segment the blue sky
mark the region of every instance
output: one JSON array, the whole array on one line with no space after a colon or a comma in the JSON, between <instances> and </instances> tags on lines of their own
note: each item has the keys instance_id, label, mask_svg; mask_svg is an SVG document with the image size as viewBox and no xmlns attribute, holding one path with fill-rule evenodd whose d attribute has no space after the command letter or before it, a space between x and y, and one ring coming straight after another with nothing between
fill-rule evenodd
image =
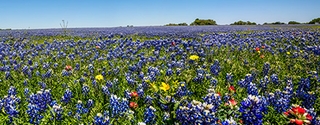
<instances>
[{"instance_id":1,"label":"blue sky","mask_svg":"<svg viewBox=\"0 0 320 125\"><path fill-rule=\"evenodd\" d=\"M261 24L265 22L277 22L275 21L287 22L292 20L300 22L307 22L315 18L320 17L320 0L2 0L0 3L0 28L24 29L51 28L60 28L60 23L64 20L68 21L68 27L114 27L130 25L137 26L153 26L164 25L168 23L176 23L185 22L189 24L197 18L204 19L214 19L219 25L229 24L239 20L256 22Z\"/></svg>"}]
</instances>

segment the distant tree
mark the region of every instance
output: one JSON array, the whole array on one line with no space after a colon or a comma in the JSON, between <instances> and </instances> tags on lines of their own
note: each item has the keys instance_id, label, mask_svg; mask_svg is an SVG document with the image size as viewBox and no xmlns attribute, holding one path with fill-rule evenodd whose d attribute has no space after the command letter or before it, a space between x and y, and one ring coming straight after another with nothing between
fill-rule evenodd
<instances>
[{"instance_id":1,"label":"distant tree","mask_svg":"<svg viewBox=\"0 0 320 125\"><path fill-rule=\"evenodd\" d=\"M271 23L277 25L282 24L286 24L282 22L277 21L279 22L277 22Z\"/></svg>"},{"instance_id":2,"label":"distant tree","mask_svg":"<svg viewBox=\"0 0 320 125\"><path fill-rule=\"evenodd\" d=\"M186 23L180 23L177 25L182 26L188 26L188 24Z\"/></svg>"},{"instance_id":3,"label":"distant tree","mask_svg":"<svg viewBox=\"0 0 320 125\"><path fill-rule=\"evenodd\" d=\"M320 18L316 18L312 20L308 23L311 24L317 24L315 23L320 24Z\"/></svg>"},{"instance_id":4,"label":"distant tree","mask_svg":"<svg viewBox=\"0 0 320 125\"><path fill-rule=\"evenodd\" d=\"M249 21L245 22L240 20L241 21L235 22L229 25L256 25L256 23L255 22L251 22Z\"/></svg>"},{"instance_id":5,"label":"distant tree","mask_svg":"<svg viewBox=\"0 0 320 125\"><path fill-rule=\"evenodd\" d=\"M278 22L269 23L265 23L262 25L278 25L285 24L285 23L277 21Z\"/></svg>"},{"instance_id":6,"label":"distant tree","mask_svg":"<svg viewBox=\"0 0 320 125\"><path fill-rule=\"evenodd\" d=\"M288 24L302 24L300 22L294 21L289 21Z\"/></svg>"},{"instance_id":7,"label":"distant tree","mask_svg":"<svg viewBox=\"0 0 320 125\"><path fill-rule=\"evenodd\" d=\"M196 20L189 25L218 25L215 23L217 22L211 19L205 19L207 20L203 19L197 19L199 18L195 19Z\"/></svg>"},{"instance_id":8,"label":"distant tree","mask_svg":"<svg viewBox=\"0 0 320 125\"><path fill-rule=\"evenodd\" d=\"M164 25L167 26L188 26L188 24L186 23L181 23L177 24L173 23L169 23L169 24Z\"/></svg>"}]
</instances>

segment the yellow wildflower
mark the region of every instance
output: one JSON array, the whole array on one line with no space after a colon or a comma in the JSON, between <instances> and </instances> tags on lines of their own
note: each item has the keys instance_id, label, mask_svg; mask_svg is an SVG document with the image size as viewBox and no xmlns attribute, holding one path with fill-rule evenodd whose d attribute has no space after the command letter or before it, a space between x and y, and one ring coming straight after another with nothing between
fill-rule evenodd
<instances>
[{"instance_id":1,"label":"yellow wildflower","mask_svg":"<svg viewBox=\"0 0 320 125\"><path fill-rule=\"evenodd\" d=\"M184 85L186 84L181 84L182 87L186 86Z\"/></svg>"},{"instance_id":2,"label":"yellow wildflower","mask_svg":"<svg viewBox=\"0 0 320 125\"><path fill-rule=\"evenodd\" d=\"M287 54L290 55L290 52L288 50Z\"/></svg>"},{"instance_id":3,"label":"yellow wildflower","mask_svg":"<svg viewBox=\"0 0 320 125\"><path fill-rule=\"evenodd\" d=\"M256 51L260 54L262 52L258 51Z\"/></svg>"},{"instance_id":4,"label":"yellow wildflower","mask_svg":"<svg viewBox=\"0 0 320 125\"><path fill-rule=\"evenodd\" d=\"M166 91L170 89L170 85L163 82L162 82L161 86L162 85L160 88L161 90Z\"/></svg>"},{"instance_id":5,"label":"yellow wildflower","mask_svg":"<svg viewBox=\"0 0 320 125\"><path fill-rule=\"evenodd\" d=\"M97 75L96 74L95 79L99 81L99 80L103 80L103 76L101 75Z\"/></svg>"},{"instance_id":6,"label":"yellow wildflower","mask_svg":"<svg viewBox=\"0 0 320 125\"><path fill-rule=\"evenodd\" d=\"M194 60L194 61L199 59L199 56L195 55L191 55L189 58L192 60Z\"/></svg>"}]
</instances>

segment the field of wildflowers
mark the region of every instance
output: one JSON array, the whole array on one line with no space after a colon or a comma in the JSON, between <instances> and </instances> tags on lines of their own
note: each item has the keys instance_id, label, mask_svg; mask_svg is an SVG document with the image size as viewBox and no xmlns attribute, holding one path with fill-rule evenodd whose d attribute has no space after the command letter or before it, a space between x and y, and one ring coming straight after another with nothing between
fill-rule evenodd
<instances>
[{"instance_id":1,"label":"field of wildflowers","mask_svg":"<svg viewBox=\"0 0 320 125\"><path fill-rule=\"evenodd\" d=\"M106 125L110 124L167 125L177 124L186 125L234 125L289 124L293 125L320 124L320 106L319 91L320 79L319 75L320 69L320 32L318 28L303 27L241 26L196 26L192 27L140 27L118 28L72 29L62 33L61 29L22 30L0 31L0 124L83 124Z\"/></svg>"}]
</instances>

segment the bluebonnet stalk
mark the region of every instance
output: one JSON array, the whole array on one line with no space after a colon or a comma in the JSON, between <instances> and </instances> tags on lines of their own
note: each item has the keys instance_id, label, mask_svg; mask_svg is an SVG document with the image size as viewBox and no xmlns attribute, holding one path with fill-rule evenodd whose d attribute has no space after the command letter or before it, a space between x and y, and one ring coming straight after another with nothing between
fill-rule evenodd
<instances>
[{"instance_id":1,"label":"bluebonnet stalk","mask_svg":"<svg viewBox=\"0 0 320 125\"><path fill-rule=\"evenodd\" d=\"M185 105L180 104L179 108L176 111L176 118L182 125L197 124L217 124L217 120L218 120L215 116L212 108L214 107L212 104L202 103L198 101L194 100L191 102L189 102Z\"/></svg>"},{"instance_id":2,"label":"bluebonnet stalk","mask_svg":"<svg viewBox=\"0 0 320 125\"><path fill-rule=\"evenodd\" d=\"M230 119L226 119L226 120L222 122L222 125L237 125L236 121L234 121L232 117Z\"/></svg>"},{"instance_id":3,"label":"bluebonnet stalk","mask_svg":"<svg viewBox=\"0 0 320 125\"><path fill-rule=\"evenodd\" d=\"M110 94L110 92L108 88L108 87L103 85L102 88L102 90L103 94L108 95Z\"/></svg>"},{"instance_id":4,"label":"bluebonnet stalk","mask_svg":"<svg viewBox=\"0 0 320 125\"><path fill-rule=\"evenodd\" d=\"M67 90L66 88L64 95L62 97L61 102L65 103L69 103L70 102L72 97L73 97L71 90L68 88Z\"/></svg>"},{"instance_id":5,"label":"bluebonnet stalk","mask_svg":"<svg viewBox=\"0 0 320 125\"><path fill-rule=\"evenodd\" d=\"M226 81L229 83L233 82L233 75L231 73L227 73L226 76Z\"/></svg>"},{"instance_id":6,"label":"bluebonnet stalk","mask_svg":"<svg viewBox=\"0 0 320 125\"><path fill-rule=\"evenodd\" d=\"M247 87L247 93L250 95L256 95L257 97L258 93L258 89L254 83L250 83Z\"/></svg>"},{"instance_id":7,"label":"bluebonnet stalk","mask_svg":"<svg viewBox=\"0 0 320 125\"><path fill-rule=\"evenodd\" d=\"M271 77L271 81L275 84L277 85L279 82L278 75L276 74L272 74Z\"/></svg>"},{"instance_id":8,"label":"bluebonnet stalk","mask_svg":"<svg viewBox=\"0 0 320 125\"><path fill-rule=\"evenodd\" d=\"M252 95L250 95L242 101L241 104L239 111L242 113L241 117L244 124L251 124L258 125L262 125L263 121L263 116L267 111L267 106L266 101L263 97Z\"/></svg>"},{"instance_id":9,"label":"bluebonnet stalk","mask_svg":"<svg viewBox=\"0 0 320 125\"><path fill-rule=\"evenodd\" d=\"M79 99L76 105L76 109L77 107L76 113L74 117L78 119L79 120L82 118L81 115L87 113L88 112L88 108L87 110L83 105L82 101L80 100Z\"/></svg>"},{"instance_id":10,"label":"bluebonnet stalk","mask_svg":"<svg viewBox=\"0 0 320 125\"><path fill-rule=\"evenodd\" d=\"M52 108L53 111L52 111L54 114L54 118L59 121L63 120L62 119L63 113L63 109L61 105L55 104L54 104Z\"/></svg>"},{"instance_id":11,"label":"bluebonnet stalk","mask_svg":"<svg viewBox=\"0 0 320 125\"><path fill-rule=\"evenodd\" d=\"M268 62L264 63L263 70L263 76L267 76L270 69L270 64L271 63Z\"/></svg>"},{"instance_id":12,"label":"bluebonnet stalk","mask_svg":"<svg viewBox=\"0 0 320 125\"><path fill-rule=\"evenodd\" d=\"M90 91L90 89L88 85L84 84L82 88L82 94L86 96Z\"/></svg>"},{"instance_id":13,"label":"bluebonnet stalk","mask_svg":"<svg viewBox=\"0 0 320 125\"><path fill-rule=\"evenodd\" d=\"M218 75L220 71L221 70L219 61L218 60L214 60L214 64L210 66L210 71L213 75L218 76Z\"/></svg>"},{"instance_id":14,"label":"bluebonnet stalk","mask_svg":"<svg viewBox=\"0 0 320 125\"><path fill-rule=\"evenodd\" d=\"M129 107L129 101L127 99L123 98L124 99L119 98L115 95L111 95L110 101L111 117L116 117L120 115L122 115L126 112L128 111Z\"/></svg>"},{"instance_id":15,"label":"bluebonnet stalk","mask_svg":"<svg viewBox=\"0 0 320 125\"><path fill-rule=\"evenodd\" d=\"M97 114L94 118L94 125L109 125L110 124L109 117L107 116L102 115L101 113L97 113Z\"/></svg>"},{"instance_id":16,"label":"bluebonnet stalk","mask_svg":"<svg viewBox=\"0 0 320 125\"><path fill-rule=\"evenodd\" d=\"M40 120L44 117L40 114L40 109L36 104L32 104L30 103L29 102L28 107L27 111L26 111L30 118L29 122L32 124L40 124Z\"/></svg>"},{"instance_id":17,"label":"bluebonnet stalk","mask_svg":"<svg viewBox=\"0 0 320 125\"><path fill-rule=\"evenodd\" d=\"M152 105L153 98L151 96L147 95L144 101L147 105Z\"/></svg>"},{"instance_id":18,"label":"bluebonnet stalk","mask_svg":"<svg viewBox=\"0 0 320 125\"><path fill-rule=\"evenodd\" d=\"M211 86L215 86L214 87L217 85L218 81L216 78L211 78L210 81Z\"/></svg>"},{"instance_id":19,"label":"bluebonnet stalk","mask_svg":"<svg viewBox=\"0 0 320 125\"><path fill-rule=\"evenodd\" d=\"M144 122L148 124L155 124L156 120L156 114L155 116L156 109L151 106L149 106L149 107L145 109L144 116Z\"/></svg>"},{"instance_id":20,"label":"bluebonnet stalk","mask_svg":"<svg viewBox=\"0 0 320 125\"><path fill-rule=\"evenodd\" d=\"M94 101L91 99L90 98L87 102L86 106L88 107L86 108L92 108L94 104Z\"/></svg>"}]
</instances>

